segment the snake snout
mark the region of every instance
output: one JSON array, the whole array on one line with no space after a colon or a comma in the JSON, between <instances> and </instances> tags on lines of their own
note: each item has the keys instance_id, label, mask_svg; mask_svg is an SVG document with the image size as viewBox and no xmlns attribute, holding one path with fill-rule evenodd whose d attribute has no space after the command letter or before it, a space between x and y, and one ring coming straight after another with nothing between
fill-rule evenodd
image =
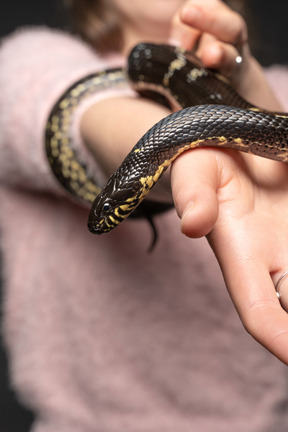
<instances>
[{"instance_id":1,"label":"snake snout","mask_svg":"<svg viewBox=\"0 0 288 432\"><path fill-rule=\"evenodd\" d=\"M100 234L109 232L117 226L122 220L122 218L118 211L118 207L114 207L110 199L102 197L101 193L95 200L92 206L89 214L88 223L88 228L91 233L100 235Z\"/></svg>"},{"instance_id":2,"label":"snake snout","mask_svg":"<svg viewBox=\"0 0 288 432\"><path fill-rule=\"evenodd\" d=\"M89 220L88 221L88 230L93 234L98 234L98 235L102 233L103 232L99 227L98 225L93 222Z\"/></svg>"}]
</instances>

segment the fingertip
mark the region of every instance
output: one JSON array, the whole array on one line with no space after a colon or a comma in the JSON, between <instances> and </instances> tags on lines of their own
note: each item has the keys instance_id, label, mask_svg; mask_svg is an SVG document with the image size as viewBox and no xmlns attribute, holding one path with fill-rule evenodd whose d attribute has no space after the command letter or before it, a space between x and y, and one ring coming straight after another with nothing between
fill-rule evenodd
<instances>
[{"instance_id":1,"label":"fingertip","mask_svg":"<svg viewBox=\"0 0 288 432\"><path fill-rule=\"evenodd\" d=\"M204 64L209 68L218 69L221 65L223 61L224 54L224 50L222 46L218 43L217 42L213 42L202 48L201 57L201 58Z\"/></svg>"},{"instance_id":2,"label":"fingertip","mask_svg":"<svg viewBox=\"0 0 288 432\"><path fill-rule=\"evenodd\" d=\"M218 247L214 251L221 266L227 286L234 304L238 312L244 327L252 337L260 343L283 362L288 365L288 315L280 305L274 285L266 265L261 258L243 256L243 252L234 248L235 244L229 240L228 235L228 241L223 244L218 242Z\"/></svg>"},{"instance_id":3,"label":"fingertip","mask_svg":"<svg viewBox=\"0 0 288 432\"><path fill-rule=\"evenodd\" d=\"M207 235L213 227L218 217L219 207L217 192L218 188L219 180L218 164L215 156L215 152L202 149L194 149L177 158L172 165L171 174L171 183L174 202L177 212L181 220L181 229L182 233L189 237L196 238Z\"/></svg>"},{"instance_id":4,"label":"fingertip","mask_svg":"<svg viewBox=\"0 0 288 432\"><path fill-rule=\"evenodd\" d=\"M209 42L200 47L201 51L201 58L206 67L218 70L223 75L230 79L236 71L239 71L239 67L242 62L242 57L234 46L221 42L214 40L210 40Z\"/></svg>"},{"instance_id":5,"label":"fingertip","mask_svg":"<svg viewBox=\"0 0 288 432\"><path fill-rule=\"evenodd\" d=\"M170 32L170 37L168 41L170 45L183 48L187 50L192 50L198 42L200 35L200 31L192 26L189 22L186 23L182 16L182 9L179 9L172 19L171 27ZM185 16L185 11L184 14Z\"/></svg>"},{"instance_id":6,"label":"fingertip","mask_svg":"<svg viewBox=\"0 0 288 432\"><path fill-rule=\"evenodd\" d=\"M184 32L184 27L180 20L180 18L179 14L176 14L173 18L171 27L170 36L168 40L168 43L172 46L178 47L182 45L183 34Z\"/></svg>"},{"instance_id":7,"label":"fingertip","mask_svg":"<svg viewBox=\"0 0 288 432\"><path fill-rule=\"evenodd\" d=\"M194 25L198 22L202 20L203 15L200 9L196 8L192 3L186 3L181 10L180 15L182 22L188 25Z\"/></svg>"},{"instance_id":8,"label":"fingertip","mask_svg":"<svg viewBox=\"0 0 288 432\"><path fill-rule=\"evenodd\" d=\"M217 220L219 211L219 206L217 197L216 192L208 189L201 191L201 196L195 197L194 200L189 202L186 206L181 216L181 232L185 235L191 238L197 238L202 237L210 233L214 226Z\"/></svg>"},{"instance_id":9,"label":"fingertip","mask_svg":"<svg viewBox=\"0 0 288 432\"><path fill-rule=\"evenodd\" d=\"M167 42L172 46L181 47L187 50L193 50L199 38L199 31L189 27L184 24L180 23L179 22L177 26L172 27L170 37Z\"/></svg>"}]
</instances>

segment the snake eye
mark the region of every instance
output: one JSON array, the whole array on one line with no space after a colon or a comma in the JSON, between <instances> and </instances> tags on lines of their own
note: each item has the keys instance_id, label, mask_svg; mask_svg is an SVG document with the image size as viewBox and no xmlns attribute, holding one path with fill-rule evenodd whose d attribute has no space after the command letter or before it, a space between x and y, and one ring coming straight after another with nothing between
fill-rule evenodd
<instances>
[{"instance_id":1,"label":"snake eye","mask_svg":"<svg viewBox=\"0 0 288 432\"><path fill-rule=\"evenodd\" d=\"M105 202L103 205L102 210L104 213L108 213L112 208L111 204L109 202Z\"/></svg>"}]
</instances>

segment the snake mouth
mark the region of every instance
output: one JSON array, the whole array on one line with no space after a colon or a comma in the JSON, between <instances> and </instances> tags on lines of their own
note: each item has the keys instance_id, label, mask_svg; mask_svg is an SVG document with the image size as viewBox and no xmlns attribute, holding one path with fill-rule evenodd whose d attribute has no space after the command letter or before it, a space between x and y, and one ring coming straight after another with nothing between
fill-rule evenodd
<instances>
[{"instance_id":1,"label":"snake mouth","mask_svg":"<svg viewBox=\"0 0 288 432\"><path fill-rule=\"evenodd\" d=\"M99 235L110 232L112 230L117 227L120 222L120 221L115 220L113 216L108 216L96 221L92 219L93 220L89 219L87 224L88 226L88 230L93 234Z\"/></svg>"},{"instance_id":2,"label":"snake mouth","mask_svg":"<svg viewBox=\"0 0 288 432\"><path fill-rule=\"evenodd\" d=\"M87 226L88 226L88 230L93 234L100 235L104 233L106 231L103 231L99 225L89 220Z\"/></svg>"}]
</instances>

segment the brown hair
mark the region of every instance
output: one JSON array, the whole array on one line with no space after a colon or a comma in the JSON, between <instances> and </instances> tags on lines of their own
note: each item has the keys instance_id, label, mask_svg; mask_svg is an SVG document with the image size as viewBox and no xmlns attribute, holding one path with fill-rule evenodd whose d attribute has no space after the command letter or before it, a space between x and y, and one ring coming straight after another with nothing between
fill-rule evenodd
<instances>
[{"instance_id":1,"label":"brown hair","mask_svg":"<svg viewBox=\"0 0 288 432\"><path fill-rule=\"evenodd\" d=\"M64 4L68 9L72 29L82 36L85 41L89 42L98 52L116 51L120 51L122 47L122 35L120 23L120 15L118 11L110 0L64 0ZM244 13L244 4L245 0L226 0L225 3L243 15Z\"/></svg>"},{"instance_id":2,"label":"brown hair","mask_svg":"<svg viewBox=\"0 0 288 432\"><path fill-rule=\"evenodd\" d=\"M119 14L110 0L64 0L64 5L67 7L69 15L69 21L73 31L77 32L85 40L91 44L96 49L101 52L114 51L120 51L122 44L122 37L120 25L120 19Z\"/></svg>"}]
</instances>

